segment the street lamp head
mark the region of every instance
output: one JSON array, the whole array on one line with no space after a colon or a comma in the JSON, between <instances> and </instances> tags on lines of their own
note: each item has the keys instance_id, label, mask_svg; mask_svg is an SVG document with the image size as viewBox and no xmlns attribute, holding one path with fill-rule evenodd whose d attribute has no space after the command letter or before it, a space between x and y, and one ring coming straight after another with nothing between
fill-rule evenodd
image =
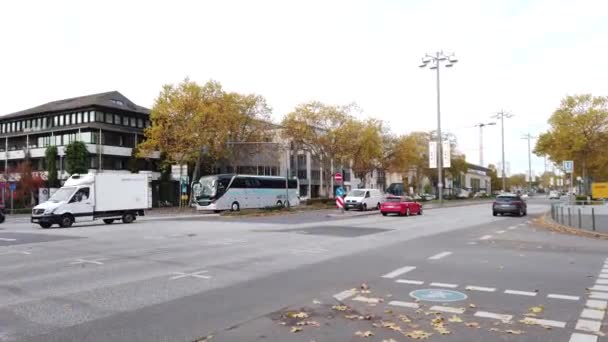
<instances>
[{"instance_id":1,"label":"street lamp head","mask_svg":"<svg viewBox=\"0 0 608 342\"><path fill-rule=\"evenodd\" d=\"M434 70L438 68L438 66L436 65L434 65L429 68L432 70Z\"/></svg>"},{"instance_id":2,"label":"street lamp head","mask_svg":"<svg viewBox=\"0 0 608 342\"><path fill-rule=\"evenodd\" d=\"M486 125L496 125L496 122L489 122L491 123L487 123Z\"/></svg>"},{"instance_id":3,"label":"street lamp head","mask_svg":"<svg viewBox=\"0 0 608 342\"><path fill-rule=\"evenodd\" d=\"M428 65L425 63L423 63L419 65L420 68L424 68Z\"/></svg>"},{"instance_id":4,"label":"street lamp head","mask_svg":"<svg viewBox=\"0 0 608 342\"><path fill-rule=\"evenodd\" d=\"M458 59L454 58L449 58L449 62L452 64L454 64L458 62Z\"/></svg>"},{"instance_id":5,"label":"street lamp head","mask_svg":"<svg viewBox=\"0 0 608 342\"><path fill-rule=\"evenodd\" d=\"M453 67L453 65L454 64L449 63L444 66L448 68Z\"/></svg>"},{"instance_id":6,"label":"street lamp head","mask_svg":"<svg viewBox=\"0 0 608 342\"><path fill-rule=\"evenodd\" d=\"M428 57L424 57L422 60L422 62L426 64L430 62L431 62L432 59L431 58L427 56Z\"/></svg>"}]
</instances>

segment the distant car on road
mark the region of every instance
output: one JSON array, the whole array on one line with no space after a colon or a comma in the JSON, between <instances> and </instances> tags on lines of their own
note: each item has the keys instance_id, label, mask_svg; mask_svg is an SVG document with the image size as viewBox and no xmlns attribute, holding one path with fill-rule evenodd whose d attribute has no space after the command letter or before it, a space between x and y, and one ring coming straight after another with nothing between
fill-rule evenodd
<instances>
[{"instance_id":1,"label":"distant car on road","mask_svg":"<svg viewBox=\"0 0 608 342\"><path fill-rule=\"evenodd\" d=\"M493 216L508 214L512 214L520 216L524 216L527 215L527 204L519 195L515 194L502 194L497 196L492 206L492 210Z\"/></svg>"},{"instance_id":2,"label":"distant car on road","mask_svg":"<svg viewBox=\"0 0 608 342\"><path fill-rule=\"evenodd\" d=\"M354 189L347 194L345 198L345 205L344 209L347 210L355 208L360 210L365 211L369 209L379 209L382 201L382 193L377 189Z\"/></svg>"},{"instance_id":3,"label":"distant car on road","mask_svg":"<svg viewBox=\"0 0 608 342\"><path fill-rule=\"evenodd\" d=\"M560 199L560 195L559 192L555 191L550 191L549 195L549 199Z\"/></svg>"},{"instance_id":4,"label":"distant car on road","mask_svg":"<svg viewBox=\"0 0 608 342\"><path fill-rule=\"evenodd\" d=\"M380 210L383 216L387 216L390 212L401 216L409 216L412 214L422 215L422 205L418 202L409 197L403 196L388 196L385 200L381 205Z\"/></svg>"}]
</instances>

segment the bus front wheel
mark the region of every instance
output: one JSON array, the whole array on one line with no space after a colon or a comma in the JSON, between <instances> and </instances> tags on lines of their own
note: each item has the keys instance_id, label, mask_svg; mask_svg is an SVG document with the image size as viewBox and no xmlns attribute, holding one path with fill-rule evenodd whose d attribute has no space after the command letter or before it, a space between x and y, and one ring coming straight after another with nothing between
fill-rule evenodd
<instances>
[{"instance_id":1,"label":"bus front wheel","mask_svg":"<svg viewBox=\"0 0 608 342\"><path fill-rule=\"evenodd\" d=\"M231 206L231 211L238 211L240 210L240 206L238 202L233 202Z\"/></svg>"}]
</instances>

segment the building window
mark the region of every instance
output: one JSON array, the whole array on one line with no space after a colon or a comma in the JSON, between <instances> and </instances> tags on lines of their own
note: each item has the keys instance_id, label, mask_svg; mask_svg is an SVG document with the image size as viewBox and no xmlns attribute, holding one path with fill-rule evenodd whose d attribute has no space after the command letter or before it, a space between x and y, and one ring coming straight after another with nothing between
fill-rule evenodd
<instances>
[{"instance_id":1,"label":"building window","mask_svg":"<svg viewBox=\"0 0 608 342\"><path fill-rule=\"evenodd\" d=\"M136 127L136 118L132 117L130 119L130 126L132 127Z\"/></svg>"},{"instance_id":2,"label":"building window","mask_svg":"<svg viewBox=\"0 0 608 342\"><path fill-rule=\"evenodd\" d=\"M89 121L91 122L95 122L95 120L96 112L94 111L90 111L89 114L89 119L90 117Z\"/></svg>"},{"instance_id":3,"label":"building window","mask_svg":"<svg viewBox=\"0 0 608 342\"><path fill-rule=\"evenodd\" d=\"M80 112L78 112L76 118L76 123L78 124L82 123L82 113Z\"/></svg>"},{"instance_id":4,"label":"building window","mask_svg":"<svg viewBox=\"0 0 608 342\"><path fill-rule=\"evenodd\" d=\"M63 126L64 124L64 115L60 115L59 118L59 126Z\"/></svg>"},{"instance_id":5,"label":"building window","mask_svg":"<svg viewBox=\"0 0 608 342\"><path fill-rule=\"evenodd\" d=\"M16 131L20 131L21 129L21 123L19 120L17 123L17 127Z\"/></svg>"},{"instance_id":6,"label":"building window","mask_svg":"<svg viewBox=\"0 0 608 342\"><path fill-rule=\"evenodd\" d=\"M120 125L121 123L121 118L119 114L114 114L114 124L116 125Z\"/></svg>"},{"instance_id":7,"label":"building window","mask_svg":"<svg viewBox=\"0 0 608 342\"><path fill-rule=\"evenodd\" d=\"M109 113L105 113L105 122L111 124L113 124L113 114Z\"/></svg>"},{"instance_id":8,"label":"building window","mask_svg":"<svg viewBox=\"0 0 608 342\"><path fill-rule=\"evenodd\" d=\"M117 105L124 106L124 102L120 100L112 99L110 101L115 104Z\"/></svg>"},{"instance_id":9,"label":"building window","mask_svg":"<svg viewBox=\"0 0 608 342\"><path fill-rule=\"evenodd\" d=\"M129 124L129 117L125 116L123 116L123 120L122 124L125 126L128 126Z\"/></svg>"},{"instance_id":10,"label":"building window","mask_svg":"<svg viewBox=\"0 0 608 342\"><path fill-rule=\"evenodd\" d=\"M137 127L139 128L143 128L143 119L139 118L137 120Z\"/></svg>"},{"instance_id":11,"label":"building window","mask_svg":"<svg viewBox=\"0 0 608 342\"><path fill-rule=\"evenodd\" d=\"M82 121L83 123L87 123L89 120L89 114L88 112L84 112L82 117Z\"/></svg>"},{"instance_id":12,"label":"building window","mask_svg":"<svg viewBox=\"0 0 608 342\"><path fill-rule=\"evenodd\" d=\"M3 133L5 133L5 125L7 124L3 123L2 122L1 131Z\"/></svg>"},{"instance_id":13,"label":"building window","mask_svg":"<svg viewBox=\"0 0 608 342\"><path fill-rule=\"evenodd\" d=\"M53 119L53 127L57 127L58 125L58 116L54 116Z\"/></svg>"},{"instance_id":14,"label":"building window","mask_svg":"<svg viewBox=\"0 0 608 342\"><path fill-rule=\"evenodd\" d=\"M76 113L72 113L71 116L71 122L72 124L76 124L77 123L76 120Z\"/></svg>"},{"instance_id":15,"label":"building window","mask_svg":"<svg viewBox=\"0 0 608 342\"><path fill-rule=\"evenodd\" d=\"M100 122L104 122L104 113L102 112L95 112L95 121Z\"/></svg>"}]
</instances>

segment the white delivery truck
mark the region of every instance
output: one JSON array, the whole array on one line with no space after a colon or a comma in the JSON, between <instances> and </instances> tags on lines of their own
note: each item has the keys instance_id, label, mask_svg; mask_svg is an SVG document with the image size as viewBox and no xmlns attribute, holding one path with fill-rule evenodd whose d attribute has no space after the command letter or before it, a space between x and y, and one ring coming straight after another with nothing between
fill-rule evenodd
<instances>
[{"instance_id":1,"label":"white delivery truck","mask_svg":"<svg viewBox=\"0 0 608 342\"><path fill-rule=\"evenodd\" d=\"M101 173L95 174L73 175L65 182L64 186L59 189L45 202L34 207L32 211L31 222L39 224L43 228L48 228L55 224L64 227L69 227L74 223L86 222L101 219L107 224L111 224L116 220L121 220L125 223L132 223L138 215L143 216L144 210L150 208L149 191L149 175L143 174Z\"/></svg>"}]
</instances>

